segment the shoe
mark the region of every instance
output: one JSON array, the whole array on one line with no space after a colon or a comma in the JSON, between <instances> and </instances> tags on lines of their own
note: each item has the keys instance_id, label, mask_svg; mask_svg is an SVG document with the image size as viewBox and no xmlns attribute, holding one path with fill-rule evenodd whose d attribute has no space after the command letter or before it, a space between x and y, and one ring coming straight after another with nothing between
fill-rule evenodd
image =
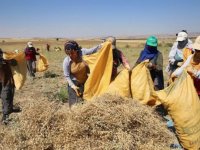
<instances>
[{"instance_id":1,"label":"shoe","mask_svg":"<svg viewBox=\"0 0 200 150\"><path fill-rule=\"evenodd\" d=\"M18 113L22 111L20 108L21 107L14 107L11 112L14 113Z\"/></svg>"},{"instance_id":2,"label":"shoe","mask_svg":"<svg viewBox=\"0 0 200 150\"><path fill-rule=\"evenodd\" d=\"M6 125L8 124L10 120L9 119L9 115L7 115L3 114L2 121L3 124Z\"/></svg>"}]
</instances>

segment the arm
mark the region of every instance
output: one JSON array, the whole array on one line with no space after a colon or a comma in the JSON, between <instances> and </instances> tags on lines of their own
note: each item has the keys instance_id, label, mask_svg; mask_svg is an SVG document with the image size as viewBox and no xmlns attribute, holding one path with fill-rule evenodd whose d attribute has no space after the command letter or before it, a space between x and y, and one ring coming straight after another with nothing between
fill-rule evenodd
<instances>
[{"instance_id":1,"label":"arm","mask_svg":"<svg viewBox=\"0 0 200 150\"><path fill-rule=\"evenodd\" d=\"M126 58L122 52L120 50L120 56L122 61L122 65L127 69L130 70L130 66L127 59Z\"/></svg>"},{"instance_id":2,"label":"arm","mask_svg":"<svg viewBox=\"0 0 200 150\"><path fill-rule=\"evenodd\" d=\"M37 53L35 48L33 48L34 54L36 55L40 55L38 52Z\"/></svg>"},{"instance_id":3,"label":"arm","mask_svg":"<svg viewBox=\"0 0 200 150\"><path fill-rule=\"evenodd\" d=\"M162 53L158 52L158 56L157 57L155 69L158 70L162 70L163 68L163 57Z\"/></svg>"},{"instance_id":4,"label":"arm","mask_svg":"<svg viewBox=\"0 0 200 150\"><path fill-rule=\"evenodd\" d=\"M169 54L169 62L173 64L175 62L175 58L177 46L177 42L175 42L172 47Z\"/></svg>"},{"instance_id":5,"label":"arm","mask_svg":"<svg viewBox=\"0 0 200 150\"><path fill-rule=\"evenodd\" d=\"M96 46L92 48L88 49L84 48L81 49L82 53L82 55L89 55L95 53L99 50L101 49L102 45L97 45L99 46Z\"/></svg>"},{"instance_id":6,"label":"arm","mask_svg":"<svg viewBox=\"0 0 200 150\"><path fill-rule=\"evenodd\" d=\"M70 58L68 57L67 56L64 60L63 64L63 68L64 76L65 76L70 87L75 86L75 85L72 80L70 74Z\"/></svg>"}]
</instances>

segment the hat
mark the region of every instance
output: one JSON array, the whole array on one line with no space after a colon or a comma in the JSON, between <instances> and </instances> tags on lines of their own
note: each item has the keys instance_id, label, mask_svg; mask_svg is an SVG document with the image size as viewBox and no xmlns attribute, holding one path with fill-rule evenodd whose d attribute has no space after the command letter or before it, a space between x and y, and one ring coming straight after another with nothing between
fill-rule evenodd
<instances>
[{"instance_id":1,"label":"hat","mask_svg":"<svg viewBox=\"0 0 200 150\"><path fill-rule=\"evenodd\" d=\"M106 38L106 41L108 41L112 43L112 49L115 49L116 47L116 38L114 37L110 37Z\"/></svg>"},{"instance_id":2,"label":"hat","mask_svg":"<svg viewBox=\"0 0 200 150\"><path fill-rule=\"evenodd\" d=\"M198 50L200 50L200 36L198 36L195 41L193 45L193 49Z\"/></svg>"},{"instance_id":3,"label":"hat","mask_svg":"<svg viewBox=\"0 0 200 150\"><path fill-rule=\"evenodd\" d=\"M148 46L152 46L157 47L158 43L158 41L156 37L154 36L150 36L149 38L148 36L146 43Z\"/></svg>"},{"instance_id":4,"label":"hat","mask_svg":"<svg viewBox=\"0 0 200 150\"><path fill-rule=\"evenodd\" d=\"M33 46L32 42L28 42L27 45L29 47L33 47Z\"/></svg>"},{"instance_id":5,"label":"hat","mask_svg":"<svg viewBox=\"0 0 200 150\"><path fill-rule=\"evenodd\" d=\"M183 32L180 32L178 33L176 41L183 41L187 39L188 38L188 34L187 33L182 31Z\"/></svg>"}]
</instances>

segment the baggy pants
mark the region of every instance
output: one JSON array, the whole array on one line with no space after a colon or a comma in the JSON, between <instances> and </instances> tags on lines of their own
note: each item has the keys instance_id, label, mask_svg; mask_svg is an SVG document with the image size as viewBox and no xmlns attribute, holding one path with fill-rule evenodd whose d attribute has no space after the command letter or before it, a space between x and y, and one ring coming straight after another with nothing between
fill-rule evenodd
<instances>
[{"instance_id":1,"label":"baggy pants","mask_svg":"<svg viewBox=\"0 0 200 150\"><path fill-rule=\"evenodd\" d=\"M1 95L0 94L2 101L2 111L4 115L8 115L8 114L12 113L13 105L14 89L14 85L10 85L2 86L2 82L0 85L0 89Z\"/></svg>"},{"instance_id":2,"label":"baggy pants","mask_svg":"<svg viewBox=\"0 0 200 150\"><path fill-rule=\"evenodd\" d=\"M69 104L70 107L75 104L81 101L82 101L82 96L78 97L80 96L77 96L75 90L74 92L74 88L73 90L68 84L68 90ZM79 89L80 93L83 93L84 89L84 84L78 84L77 81L73 81L76 86L80 88Z\"/></svg>"},{"instance_id":3,"label":"baggy pants","mask_svg":"<svg viewBox=\"0 0 200 150\"><path fill-rule=\"evenodd\" d=\"M29 75L29 76L34 77L35 77L36 67L36 62L33 60L27 60L27 67Z\"/></svg>"}]
</instances>

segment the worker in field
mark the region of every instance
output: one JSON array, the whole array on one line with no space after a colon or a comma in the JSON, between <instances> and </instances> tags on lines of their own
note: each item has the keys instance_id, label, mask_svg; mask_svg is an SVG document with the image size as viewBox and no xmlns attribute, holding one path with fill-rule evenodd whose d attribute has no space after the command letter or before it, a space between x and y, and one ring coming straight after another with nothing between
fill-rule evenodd
<instances>
[{"instance_id":1,"label":"worker in field","mask_svg":"<svg viewBox=\"0 0 200 150\"><path fill-rule=\"evenodd\" d=\"M1 120L3 124L8 124L10 120L9 117L9 115L13 112L19 112L20 110L20 108L14 108L13 105L14 90L15 88L14 81L10 65L15 66L17 65L17 61L13 59L11 60L4 60L3 57L3 52L0 48L0 91L2 102L2 111L3 117L2 115L2 120Z\"/></svg>"},{"instance_id":2,"label":"worker in field","mask_svg":"<svg viewBox=\"0 0 200 150\"><path fill-rule=\"evenodd\" d=\"M36 69L36 55L40 55L39 54L36 50L35 47L34 47L32 42L28 42L27 45L27 46L24 51L25 53L25 57L27 62L27 66L28 72L30 77L35 77Z\"/></svg>"},{"instance_id":3,"label":"worker in field","mask_svg":"<svg viewBox=\"0 0 200 150\"><path fill-rule=\"evenodd\" d=\"M46 45L46 49L49 53L50 49L50 44L47 43Z\"/></svg>"},{"instance_id":4,"label":"worker in field","mask_svg":"<svg viewBox=\"0 0 200 150\"><path fill-rule=\"evenodd\" d=\"M164 87L163 69L163 56L161 52L157 49L158 43L158 41L156 37L155 36L151 36L147 38L146 43L144 49L145 50L142 50L138 59L136 62L135 66L140 63L146 60L149 60L148 68L150 72L152 80L153 80L154 85L154 89L157 90L162 90Z\"/></svg>"},{"instance_id":5,"label":"worker in field","mask_svg":"<svg viewBox=\"0 0 200 150\"><path fill-rule=\"evenodd\" d=\"M63 62L63 66L64 76L65 76L68 83L68 87L69 105L70 107L75 104L82 100L83 93L84 89L84 84L86 81L88 77L89 69L88 65L82 58L83 55L89 55L94 53L101 49L101 45L96 46L90 49L81 48L77 42L75 41L69 41L65 43L64 48L65 52L67 55L64 60Z\"/></svg>"},{"instance_id":6,"label":"worker in field","mask_svg":"<svg viewBox=\"0 0 200 150\"><path fill-rule=\"evenodd\" d=\"M188 34L186 30L182 30L182 31L176 34L177 36L176 42L173 45L170 51L169 56L169 66L168 64L166 72L167 71L169 75L170 77L171 75L176 69L182 65L184 60L186 60L189 55L193 52L192 46L192 42L189 38L188 40Z\"/></svg>"},{"instance_id":7,"label":"worker in field","mask_svg":"<svg viewBox=\"0 0 200 150\"><path fill-rule=\"evenodd\" d=\"M127 69L130 70L130 67L128 62L126 58L122 52L122 51L117 48L116 45L116 38L114 37L110 37L106 38L106 41L110 41L112 43L113 57L113 64L112 73L111 80L115 80L114 79L117 75L118 72L117 69L121 64Z\"/></svg>"},{"instance_id":8,"label":"worker in field","mask_svg":"<svg viewBox=\"0 0 200 150\"><path fill-rule=\"evenodd\" d=\"M180 68L175 71L172 75L174 77L176 77L180 75L184 69L183 67L184 66L189 74L190 74L194 81L194 85L199 96L200 98L200 37L199 35L196 39L194 45L193 43L194 54L192 54L189 56L188 57L186 61L185 59L183 66Z\"/></svg>"}]
</instances>

